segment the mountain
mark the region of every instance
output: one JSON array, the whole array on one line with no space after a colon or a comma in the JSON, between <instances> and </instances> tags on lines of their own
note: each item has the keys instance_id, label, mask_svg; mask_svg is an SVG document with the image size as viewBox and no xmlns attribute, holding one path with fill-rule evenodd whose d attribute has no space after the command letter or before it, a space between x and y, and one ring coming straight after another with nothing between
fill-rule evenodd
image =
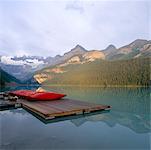
<instances>
[{"instance_id":1,"label":"mountain","mask_svg":"<svg viewBox=\"0 0 151 150\"><path fill-rule=\"evenodd\" d=\"M139 57L147 57L151 56L151 41L144 40L140 39L138 39L129 44L118 49L117 49L113 46L112 45L108 47L103 51L105 55L107 60L118 60L129 59Z\"/></svg>"},{"instance_id":2,"label":"mountain","mask_svg":"<svg viewBox=\"0 0 151 150\"><path fill-rule=\"evenodd\" d=\"M20 84L20 81L11 75L7 73L3 70L0 68L0 86L11 85L15 85Z\"/></svg>"},{"instance_id":3,"label":"mountain","mask_svg":"<svg viewBox=\"0 0 151 150\"><path fill-rule=\"evenodd\" d=\"M82 59L88 62L91 62L96 60L97 59L105 59L105 56L103 52L96 50L92 50L87 52L82 56L84 58Z\"/></svg>"},{"instance_id":4,"label":"mountain","mask_svg":"<svg viewBox=\"0 0 151 150\"><path fill-rule=\"evenodd\" d=\"M80 47L82 46L77 46L69 52L63 55L68 55L68 60L67 58L63 61L55 65L52 65L39 71L34 74L34 78L41 84L59 84L64 85L62 84L85 85L101 85L105 86L110 85L142 85L149 86L149 68L151 52L151 41L144 40L138 39L127 45L117 49L114 45L109 45L106 49L102 50L94 50L88 51Z\"/></svg>"},{"instance_id":5,"label":"mountain","mask_svg":"<svg viewBox=\"0 0 151 150\"><path fill-rule=\"evenodd\" d=\"M63 55L64 60L68 59L76 55L82 55L88 51L82 47L83 46L77 45L72 49L70 49L72 50L68 52Z\"/></svg>"},{"instance_id":6,"label":"mountain","mask_svg":"<svg viewBox=\"0 0 151 150\"><path fill-rule=\"evenodd\" d=\"M114 45L110 45L104 50L101 51L104 53L104 54L106 58L106 59L110 59L117 51L117 49Z\"/></svg>"},{"instance_id":7,"label":"mountain","mask_svg":"<svg viewBox=\"0 0 151 150\"><path fill-rule=\"evenodd\" d=\"M68 52L66 53L62 56L58 55L53 58L52 58L50 63L47 64L50 64L46 66L50 66L51 65L52 66L63 63L67 61L73 57L75 56L79 56L80 57L88 51L82 47L83 46L77 45L75 47Z\"/></svg>"},{"instance_id":8,"label":"mountain","mask_svg":"<svg viewBox=\"0 0 151 150\"><path fill-rule=\"evenodd\" d=\"M50 67L57 66L65 66L73 64L82 64L91 62L95 61L99 59L110 61L119 60L127 60L135 58L140 58L140 57L144 58L149 57L151 56L151 41L144 40L140 39L137 39L129 44L119 48L116 48L113 44L109 45L106 49L102 50L87 50L83 47L81 45L77 45L72 49L63 55L58 55L54 57L50 57L50 56L46 57L34 56L24 56L20 57L14 56L16 57L4 56L0 56L0 65L3 70L19 79L23 81L25 81L29 80L34 73L35 72L44 68L48 68L47 71L48 71ZM61 72L63 71L59 69L55 69L52 71L57 72ZM43 79L45 78L43 75Z\"/></svg>"},{"instance_id":9,"label":"mountain","mask_svg":"<svg viewBox=\"0 0 151 150\"><path fill-rule=\"evenodd\" d=\"M47 68L37 72L34 76L34 77L40 84L47 85L76 85L105 86L114 86L121 85L121 86L125 85L129 86L130 85L145 86L149 86L150 76L149 66L150 64L150 58L136 58L134 59L126 60L106 61L108 60L98 59L97 60L90 62L80 63L61 65L57 65L53 67Z\"/></svg>"},{"instance_id":10,"label":"mountain","mask_svg":"<svg viewBox=\"0 0 151 150\"><path fill-rule=\"evenodd\" d=\"M37 70L41 69L46 66L44 62L44 58L43 57L33 56L24 56L20 57L14 56L15 57L7 56L1 56L0 63L1 68L9 74L10 74L15 77L21 80L26 80L31 74Z\"/></svg>"},{"instance_id":11,"label":"mountain","mask_svg":"<svg viewBox=\"0 0 151 150\"><path fill-rule=\"evenodd\" d=\"M71 51L67 53L66 53L62 56L58 55L54 57L45 57L47 58L36 56L24 56L20 57L14 56L16 57L5 56L1 56L0 59L0 64L1 68L7 72L8 73L23 81L24 81L31 78L30 77L34 72L43 68L51 65L55 65L65 61L71 57L75 55L80 55L87 51L82 47L83 46L77 45L75 48L71 49Z\"/></svg>"}]
</instances>

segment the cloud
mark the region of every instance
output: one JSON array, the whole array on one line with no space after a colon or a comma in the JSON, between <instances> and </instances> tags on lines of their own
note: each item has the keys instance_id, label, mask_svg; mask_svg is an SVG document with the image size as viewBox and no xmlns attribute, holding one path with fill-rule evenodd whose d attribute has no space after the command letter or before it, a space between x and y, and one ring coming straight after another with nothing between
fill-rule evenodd
<instances>
[{"instance_id":1,"label":"cloud","mask_svg":"<svg viewBox=\"0 0 151 150\"><path fill-rule=\"evenodd\" d=\"M37 60L39 59L32 59L20 60L14 61L11 56L2 56L1 58L1 62L5 64L16 65L29 65L33 67L31 68L36 68L41 65L45 63L42 61Z\"/></svg>"},{"instance_id":2,"label":"cloud","mask_svg":"<svg viewBox=\"0 0 151 150\"><path fill-rule=\"evenodd\" d=\"M0 30L0 55L25 55L54 56L58 54L64 55L62 54L68 51L76 45L79 44L88 49L103 49L112 43L119 47L132 41L138 38L142 38L146 39L150 38L149 33L149 21L150 23L149 14L149 1L133 1L135 2L127 1L82 1L31 1L1 1L0 4L1 11L0 16L0 28L3 30Z\"/></svg>"},{"instance_id":3,"label":"cloud","mask_svg":"<svg viewBox=\"0 0 151 150\"><path fill-rule=\"evenodd\" d=\"M84 7L82 6L82 2L80 1L71 1L70 3L69 1L69 5L68 3L65 8L66 10L70 10L79 11L81 13L85 12L84 11Z\"/></svg>"}]
</instances>

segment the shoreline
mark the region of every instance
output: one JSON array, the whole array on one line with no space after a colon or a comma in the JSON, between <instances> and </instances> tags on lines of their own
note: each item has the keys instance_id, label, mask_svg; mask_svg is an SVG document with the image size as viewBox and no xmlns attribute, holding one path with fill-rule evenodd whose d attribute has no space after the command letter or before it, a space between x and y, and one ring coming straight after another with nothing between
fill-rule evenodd
<instances>
[{"instance_id":1,"label":"shoreline","mask_svg":"<svg viewBox=\"0 0 151 150\"><path fill-rule=\"evenodd\" d=\"M43 84L39 85L35 84L36 85L32 84L28 85L30 84L25 85L27 84L23 84L21 85L20 83L19 85L15 85L11 86L13 85L9 86L11 85L1 86L1 88L14 87L95 87L93 88L97 87L106 88L113 87L118 88L122 87L120 88L136 88L140 87L149 88L151 87L149 84L149 86L137 85L106 85L108 86L100 85L79 85L65 84L45 84L41 85Z\"/></svg>"},{"instance_id":2,"label":"shoreline","mask_svg":"<svg viewBox=\"0 0 151 150\"><path fill-rule=\"evenodd\" d=\"M65 84L50 84L52 85L48 84L46 85L41 85L41 87L55 86L55 87L59 86L58 87L62 86L65 87L72 87L70 86L75 87L101 87L105 88L112 87L133 87L131 88L135 87L133 88L138 87L144 87L148 88L151 87L151 86L147 86L137 85L106 85L108 86L100 85L73 85L69 84L71 85Z\"/></svg>"}]
</instances>

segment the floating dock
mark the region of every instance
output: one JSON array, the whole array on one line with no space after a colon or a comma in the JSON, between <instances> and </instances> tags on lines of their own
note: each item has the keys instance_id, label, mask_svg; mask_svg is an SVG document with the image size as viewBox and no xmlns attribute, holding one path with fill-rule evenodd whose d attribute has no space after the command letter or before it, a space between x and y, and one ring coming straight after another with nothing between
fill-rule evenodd
<instances>
[{"instance_id":1,"label":"floating dock","mask_svg":"<svg viewBox=\"0 0 151 150\"><path fill-rule=\"evenodd\" d=\"M111 109L110 108L110 106L106 105L95 104L87 102L76 100L75 100L64 98L60 100L42 101L29 101L25 99L20 99L13 97L9 97L9 95L3 94L1 94L0 101L0 108L1 112L3 110L15 108L23 108L30 111L32 114L34 113L40 117L46 120L54 119L57 118L70 116L77 115L81 115L88 114L92 112L107 110Z\"/></svg>"},{"instance_id":2,"label":"floating dock","mask_svg":"<svg viewBox=\"0 0 151 150\"><path fill-rule=\"evenodd\" d=\"M11 109L13 109L21 107L21 104L20 103L7 100L0 99L0 111Z\"/></svg>"},{"instance_id":3,"label":"floating dock","mask_svg":"<svg viewBox=\"0 0 151 150\"><path fill-rule=\"evenodd\" d=\"M35 101L19 100L20 104L21 102L22 107L33 112L43 118L47 120L48 119L52 119L60 117L75 115L78 115L85 114L97 111L105 110L109 110L110 108L110 106L104 105L93 104L91 103L80 101L68 99L60 99L62 100L44 101Z\"/></svg>"}]
</instances>

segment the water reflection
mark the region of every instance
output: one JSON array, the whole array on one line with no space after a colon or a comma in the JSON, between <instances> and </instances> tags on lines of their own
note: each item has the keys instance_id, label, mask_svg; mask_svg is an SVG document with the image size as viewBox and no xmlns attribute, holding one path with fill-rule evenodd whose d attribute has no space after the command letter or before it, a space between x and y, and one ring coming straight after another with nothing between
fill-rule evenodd
<instances>
[{"instance_id":1,"label":"water reflection","mask_svg":"<svg viewBox=\"0 0 151 150\"><path fill-rule=\"evenodd\" d=\"M38 89L37 87L24 87L24 89L31 89L41 91L45 90L48 91L53 91L67 94L69 98L77 99L81 100L100 104L104 104L111 105L112 107L111 111L108 113L99 113L92 116L86 116L82 117L78 116L78 118L74 117L64 118L61 119L64 120L69 119L74 125L78 127L82 125L86 122L100 122L100 121L104 122L110 127L114 127L119 124L132 130L136 133L148 133L151 131L150 118L150 89L148 88L105 88L75 87L50 87L46 86L48 87L42 87ZM59 121L61 121L56 119L56 120L45 122L46 123L50 123ZM25 111L18 111L20 112L15 111L15 113L25 113ZM15 88L20 90L20 87Z\"/></svg>"},{"instance_id":2,"label":"water reflection","mask_svg":"<svg viewBox=\"0 0 151 150\"><path fill-rule=\"evenodd\" d=\"M146 133L150 132L150 123L145 120L142 120L144 119L139 117L141 116L138 116L126 113L127 114L123 113L115 112L111 112L107 114L94 115L94 116L85 117L72 120L70 121L73 123L77 126L79 126L83 124L88 121L97 122L97 121L101 121L105 122L108 126L113 127L117 124L119 124L126 127L130 128L132 130L137 133Z\"/></svg>"},{"instance_id":3,"label":"water reflection","mask_svg":"<svg viewBox=\"0 0 151 150\"><path fill-rule=\"evenodd\" d=\"M150 116L150 89L148 88L100 88L92 87L94 88L88 87L43 87L44 90L51 91L66 93L67 94L69 98L73 98L78 99L85 101L92 102L100 104L105 104L113 106L110 113L100 114L92 116L88 116L76 119L71 120L71 122L75 124L77 126L79 126L83 124L88 121L92 121L94 122L98 121L102 121L106 123L108 126L113 127L117 124L130 128L132 130L137 133L147 133L151 131Z\"/></svg>"},{"instance_id":4,"label":"water reflection","mask_svg":"<svg viewBox=\"0 0 151 150\"><path fill-rule=\"evenodd\" d=\"M18 90L22 89L33 90L37 90L39 87L39 85L35 85L37 86L10 86L2 87L0 88L0 92L9 91Z\"/></svg>"}]
</instances>

